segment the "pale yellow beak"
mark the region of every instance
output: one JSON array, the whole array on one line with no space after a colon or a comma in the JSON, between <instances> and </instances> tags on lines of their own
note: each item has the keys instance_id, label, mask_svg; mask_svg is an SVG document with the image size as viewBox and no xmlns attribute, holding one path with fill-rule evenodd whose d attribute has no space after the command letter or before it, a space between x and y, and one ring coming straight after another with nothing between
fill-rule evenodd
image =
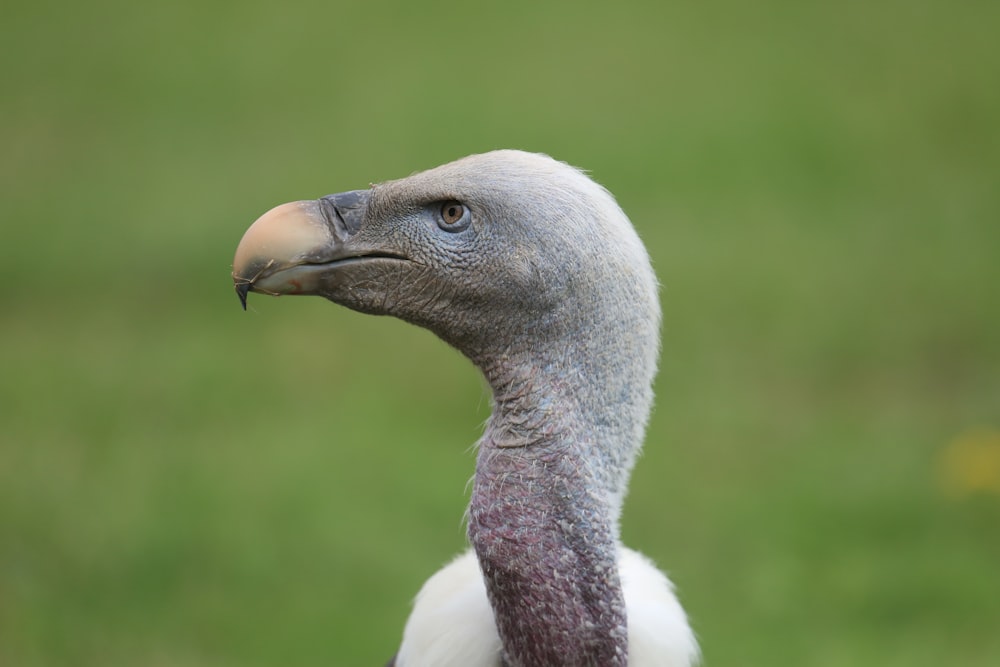
<instances>
[{"instance_id":1,"label":"pale yellow beak","mask_svg":"<svg viewBox=\"0 0 1000 667\"><path fill-rule=\"evenodd\" d=\"M322 252L337 243L331 227L316 200L285 203L271 209L252 224L245 233L236 250L232 273L237 293L245 309L247 293L251 290L273 295L309 293L318 276L313 264L323 261Z\"/></svg>"}]
</instances>

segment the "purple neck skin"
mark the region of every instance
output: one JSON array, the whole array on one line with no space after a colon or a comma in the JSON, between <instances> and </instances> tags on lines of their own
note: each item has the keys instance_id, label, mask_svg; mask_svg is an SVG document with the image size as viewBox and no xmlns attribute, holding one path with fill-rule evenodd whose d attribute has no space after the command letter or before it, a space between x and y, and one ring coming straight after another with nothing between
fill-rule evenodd
<instances>
[{"instance_id":1,"label":"purple neck skin","mask_svg":"<svg viewBox=\"0 0 1000 667\"><path fill-rule=\"evenodd\" d=\"M488 376L494 389L495 408L480 445L469 516L469 535L481 565L504 649L504 658L511 667L538 667L556 665L626 666L627 662L626 614L617 567L617 524L604 484L594 431L571 418L581 412L576 398L564 391L558 379L547 378L537 369L521 368L514 379Z\"/></svg>"}]
</instances>

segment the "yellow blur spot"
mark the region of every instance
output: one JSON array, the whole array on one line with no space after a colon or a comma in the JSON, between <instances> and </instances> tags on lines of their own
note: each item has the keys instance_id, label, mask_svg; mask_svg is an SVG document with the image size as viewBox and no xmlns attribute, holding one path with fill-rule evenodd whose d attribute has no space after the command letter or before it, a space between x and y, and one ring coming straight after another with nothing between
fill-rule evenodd
<instances>
[{"instance_id":1,"label":"yellow blur spot","mask_svg":"<svg viewBox=\"0 0 1000 667\"><path fill-rule=\"evenodd\" d=\"M978 429L961 434L951 441L943 451L940 463L940 472L942 488L950 496L961 498L980 492L1000 494L1000 431L988 429Z\"/></svg>"}]
</instances>

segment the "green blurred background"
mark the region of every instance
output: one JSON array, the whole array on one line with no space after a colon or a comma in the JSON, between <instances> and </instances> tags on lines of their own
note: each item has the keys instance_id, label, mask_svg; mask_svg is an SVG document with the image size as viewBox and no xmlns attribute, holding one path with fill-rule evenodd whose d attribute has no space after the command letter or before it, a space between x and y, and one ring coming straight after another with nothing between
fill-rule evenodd
<instances>
[{"instance_id":1,"label":"green blurred background","mask_svg":"<svg viewBox=\"0 0 1000 667\"><path fill-rule=\"evenodd\" d=\"M663 286L664 342L657 406L625 511L624 538L672 573L711 667L1000 665L1000 132L1000 3L971 1L594 3L288 2L57 2L14 0L0 16L0 664L85 666L372 665L394 653L412 596L426 577L464 545L462 515L488 395L472 366L429 334L392 320L360 316L316 299L251 299L249 313L241 312L229 278L232 253L248 223L276 203L354 189L498 146L541 151L586 168L615 193L647 242Z\"/></svg>"}]
</instances>

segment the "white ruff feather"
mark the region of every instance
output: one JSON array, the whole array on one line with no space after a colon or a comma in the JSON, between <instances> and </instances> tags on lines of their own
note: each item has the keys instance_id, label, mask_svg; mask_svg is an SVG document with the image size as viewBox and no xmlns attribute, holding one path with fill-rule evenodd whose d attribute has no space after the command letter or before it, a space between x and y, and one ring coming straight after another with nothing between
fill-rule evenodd
<instances>
[{"instance_id":1,"label":"white ruff feather","mask_svg":"<svg viewBox=\"0 0 1000 667\"><path fill-rule=\"evenodd\" d=\"M396 661L397 667L500 667L501 642L497 632L481 573L473 551L469 549L428 579L418 594L404 630L402 643ZM699 651L685 614L674 594L673 585L645 556L625 547L620 547L619 566L628 620L629 666L634 667L688 667L698 662Z\"/></svg>"}]
</instances>

